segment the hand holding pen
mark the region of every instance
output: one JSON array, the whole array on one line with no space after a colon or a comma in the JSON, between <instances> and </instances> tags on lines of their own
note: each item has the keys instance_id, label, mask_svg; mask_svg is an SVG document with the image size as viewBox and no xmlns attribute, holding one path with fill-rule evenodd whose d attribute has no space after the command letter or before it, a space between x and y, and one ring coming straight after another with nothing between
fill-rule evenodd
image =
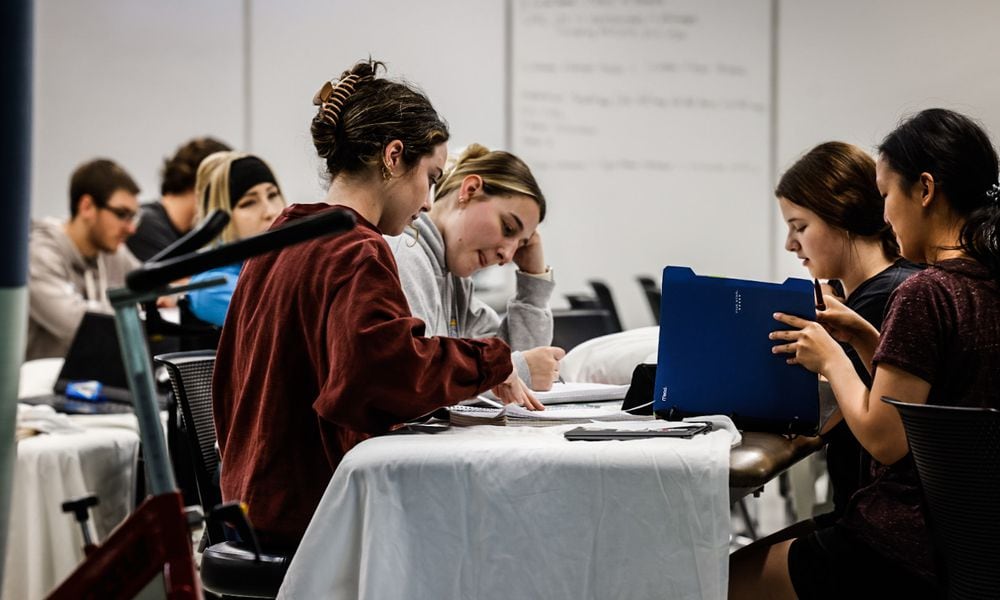
<instances>
[{"instance_id":1,"label":"hand holding pen","mask_svg":"<svg viewBox=\"0 0 1000 600\"><path fill-rule=\"evenodd\" d=\"M867 321L857 313L845 305L835 296L821 294L821 288L817 288L816 295L817 320L830 334L835 340L853 345L861 339L869 340L873 335L877 344L878 331Z\"/></svg>"}]
</instances>

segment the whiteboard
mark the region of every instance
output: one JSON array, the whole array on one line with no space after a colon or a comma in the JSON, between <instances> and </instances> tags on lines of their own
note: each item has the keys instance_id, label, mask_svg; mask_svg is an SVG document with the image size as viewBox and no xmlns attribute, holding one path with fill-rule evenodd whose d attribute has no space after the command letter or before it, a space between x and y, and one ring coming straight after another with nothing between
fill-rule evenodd
<instances>
[{"instance_id":1,"label":"whiteboard","mask_svg":"<svg viewBox=\"0 0 1000 600\"><path fill-rule=\"evenodd\" d=\"M666 264L691 266L697 273L766 279L770 268L769 250L773 233L771 184L772 10L771 0L513 0L511 15L511 98L510 133L512 149L530 164L548 200L549 214L540 229L559 293L587 290L586 279L601 278L610 284L626 328L649 324L653 317L634 277L648 273L657 279Z\"/></svg>"}]
</instances>

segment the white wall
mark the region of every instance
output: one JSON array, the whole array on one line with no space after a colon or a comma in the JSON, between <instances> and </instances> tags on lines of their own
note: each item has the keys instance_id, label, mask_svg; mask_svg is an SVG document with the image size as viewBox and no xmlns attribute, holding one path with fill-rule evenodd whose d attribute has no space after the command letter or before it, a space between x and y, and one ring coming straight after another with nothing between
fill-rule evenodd
<instances>
[{"instance_id":1,"label":"white wall","mask_svg":"<svg viewBox=\"0 0 1000 600\"><path fill-rule=\"evenodd\" d=\"M251 149L272 163L287 198L294 202L320 201L326 193L320 185L321 164L312 146L309 127L316 110L311 100L324 81L335 77L359 60L369 56L387 63L389 77L403 77L419 85L448 122L453 136L449 147L458 148L476 140L491 147L502 146L504 131L504 55L503 2L491 0L429 0L418 2L375 0L363 2L343 0L252 1L251 31L252 65Z\"/></svg>"},{"instance_id":2,"label":"white wall","mask_svg":"<svg viewBox=\"0 0 1000 600\"><path fill-rule=\"evenodd\" d=\"M237 148L256 152L272 164L290 202L311 202L321 199L320 166L310 141L309 123L316 110L310 101L325 79L336 77L354 62L371 56L387 64L389 77L403 77L419 85L450 124L453 148L477 141L492 147L502 147L505 127L504 2L489 0L428 0L424 2L324 0L184 0L165 2L150 0L37 1L36 6L36 41L32 215L68 215L68 177L78 163L102 155L121 163L139 182L143 198L158 198L161 161L186 140L197 135L214 135Z\"/></svg>"},{"instance_id":3,"label":"white wall","mask_svg":"<svg viewBox=\"0 0 1000 600\"><path fill-rule=\"evenodd\" d=\"M837 0L781 0L779 13L778 114L777 156L779 173L816 144L833 139L854 143L871 152L904 115L935 106L951 108L981 120L996 142L1000 143L1000 40L996 29L1000 21L1000 3L989 0L955 0L947 3L933 0ZM775 277L805 276L805 269L783 247L785 227L779 216L774 249L776 254Z\"/></svg>"},{"instance_id":4,"label":"white wall","mask_svg":"<svg viewBox=\"0 0 1000 600\"><path fill-rule=\"evenodd\" d=\"M78 164L102 155L118 162L140 183L143 198L159 197L159 172L163 159L173 153L176 147L193 136L213 134L234 145L243 145L243 103L242 8L241 0L172 0L168 2L117 0L36 0L32 170L32 216L69 216L69 176Z\"/></svg>"},{"instance_id":5,"label":"white wall","mask_svg":"<svg viewBox=\"0 0 1000 600\"><path fill-rule=\"evenodd\" d=\"M191 136L212 134L270 160L290 201L317 201L323 194L307 128L314 110L310 98L322 82L368 54L389 63L389 76L404 76L421 85L452 127L454 149L476 140L496 147L505 143L505 0L373 0L365 2L342 0L171 0L37 0L32 214L66 216L69 173L82 161L101 155L116 159L138 179L145 199L157 197L161 160ZM778 0L777 125L777 167L779 172L814 144L837 138L871 149L905 113L935 105L950 106L982 119L991 131L1000 135L1000 61L995 24L1000 23L1000 3L987 0L879 0ZM659 262L692 262L699 256L742 251L706 241L705 230L720 240L754 239L747 252L762 257L762 276L806 275L781 248L783 231L768 190L733 199L733 213L678 231L677 251ZM598 241L619 273L614 292L630 295L626 325L652 322L631 277L652 270L644 261L650 245L637 242L626 225L605 229ZM581 240L576 227L553 227L546 243L556 249L552 257L567 263ZM629 209L637 216L661 211L661 195L654 189ZM746 202L760 209L762 219L730 218ZM722 274L751 275L738 261ZM552 218L570 224L575 217L554 209ZM580 288L572 277L563 291Z\"/></svg>"}]
</instances>

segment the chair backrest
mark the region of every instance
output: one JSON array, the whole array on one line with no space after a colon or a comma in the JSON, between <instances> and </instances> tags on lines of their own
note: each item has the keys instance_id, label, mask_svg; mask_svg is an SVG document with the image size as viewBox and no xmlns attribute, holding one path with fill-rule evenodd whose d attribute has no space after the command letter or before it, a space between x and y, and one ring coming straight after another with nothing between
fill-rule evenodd
<instances>
[{"instance_id":1,"label":"chair backrest","mask_svg":"<svg viewBox=\"0 0 1000 600\"><path fill-rule=\"evenodd\" d=\"M186 432L185 436L192 458L202 507L206 514L222 500L216 476L219 465L219 458L216 449L216 436L212 408L211 389L215 350L199 350L164 354L154 357L154 362L165 367L169 375L171 386L180 409Z\"/></svg>"},{"instance_id":2,"label":"chair backrest","mask_svg":"<svg viewBox=\"0 0 1000 600\"><path fill-rule=\"evenodd\" d=\"M923 490L929 527L940 577L949 598L1000 598L1000 411L989 408L958 407L908 403L882 398L899 411Z\"/></svg>"},{"instance_id":3,"label":"chair backrest","mask_svg":"<svg viewBox=\"0 0 1000 600\"><path fill-rule=\"evenodd\" d=\"M605 309L554 309L553 314L553 337L552 344L568 351L581 343L593 338L616 332L611 320L610 313Z\"/></svg>"},{"instance_id":4,"label":"chair backrest","mask_svg":"<svg viewBox=\"0 0 1000 600\"><path fill-rule=\"evenodd\" d=\"M658 325L660 322L660 305L662 297L662 291L659 284L652 278L648 276L638 276L637 279L639 281L654 317L654 322Z\"/></svg>"},{"instance_id":5,"label":"chair backrest","mask_svg":"<svg viewBox=\"0 0 1000 600\"><path fill-rule=\"evenodd\" d=\"M593 289L602 307L608 311L611 324L614 329L611 333L623 331L622 324L612 295L610 289L607 284L599 280L589 280L588 283Z\"/></svg>"},{"instance_id":6,"label":"chair backrest","mask_svg":"<svg viewBox=\"0 0 1000 600\"><path fill-rule=\"evenodd\" d=\"M600 301L597 297L583 293L568 293L564 295L569 303L571 309L601 309L602 305Z\"/></svg>"},{"instance_id":7,"label":"chair backrest","mask_svg":"<svg viewBox=\"0 0 1000 600\"><path fill-rule=\"evenodd\" d=\"M191 311L188 297L184 296L178 300L178 308L180 320L180 337L179 341L180 351L184 352L207 349L213 350L217 348L222 329L200 319Z\"/></svg>"}]
</instances>

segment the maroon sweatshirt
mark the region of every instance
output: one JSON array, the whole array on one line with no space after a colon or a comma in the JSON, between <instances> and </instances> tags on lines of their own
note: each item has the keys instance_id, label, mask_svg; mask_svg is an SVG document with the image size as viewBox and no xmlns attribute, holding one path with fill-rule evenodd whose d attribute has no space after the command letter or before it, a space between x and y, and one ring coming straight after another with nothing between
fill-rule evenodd
<instances>
[{"instance_id":1,"label":"maroon sweatshirt","mask_svg":"<svg viewBox=\"0 0 1000 600\"><path fill-rule=\"evenodd\" d=\"M424 323L411 316L392 253L378 229L357 214L357 227L344 235L318 239L249 260L244 264L230 305L218 349L213 382L213 408L222 461L221 483L223 499L247 502L251 520L265 544L294 545L301 538L338 464L351 447L371 436L386 432L397 424L473 396L502 382L512 370L509 347L499 339L424 338ZM331 208L327 204L290 205L275 222L275 226Z\"/></svg>"}]
</instances>

